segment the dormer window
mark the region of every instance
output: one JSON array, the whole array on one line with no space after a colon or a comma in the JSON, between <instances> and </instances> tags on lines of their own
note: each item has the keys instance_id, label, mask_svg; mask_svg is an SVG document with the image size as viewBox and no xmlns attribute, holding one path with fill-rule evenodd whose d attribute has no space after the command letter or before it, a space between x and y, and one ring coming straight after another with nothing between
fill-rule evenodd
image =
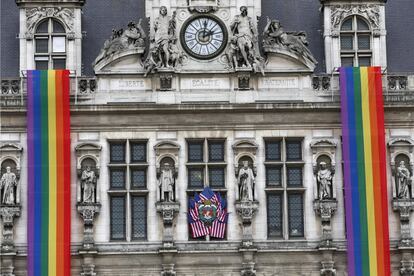
<instances>
[{"instance_id":1,"label":"dormer window","mask_svg":"<svg viewBox=\"0 0 414 276\"><path fill-rule=\"evenodd\" d=\"M358 16L354 15L345 19L341 26L340 33L341 62L341 66L369 66L373 63L371 62L372 56L372 49L371 45L372 37L372 33L369 26L364 19Z\"/></svg>"},{"instance_id":2,"label":"dormer window","mask_svg":"<svg viewBox=\"0 0 414 276\"><path fill-rule=\"evenodd\" d=\"M40 70L55 69L66 69L66 55L67 51L66 46L66 32L64 26L57 20L53 18L48 18L38 24L34 35L35 41L35 54L34 56L36 69Z\"/></svg>"}]
</instances>

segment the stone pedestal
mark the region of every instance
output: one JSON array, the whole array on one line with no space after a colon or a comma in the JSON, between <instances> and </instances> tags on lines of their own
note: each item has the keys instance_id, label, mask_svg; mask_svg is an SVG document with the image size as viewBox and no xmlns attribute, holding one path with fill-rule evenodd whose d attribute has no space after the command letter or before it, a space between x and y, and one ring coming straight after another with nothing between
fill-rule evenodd
<instances>
[{"instance_id":1,"label":"stone pedestal","mask_svg":"<svg viewBox=\"0 0 414 276\"><path fill-rule=\"evenodd\" d=\"M83 248L89 250L93 248L94 248L94 221L95 217L99 214L101 208L101 204L99 203L78 203L77 206L78 213L80 214L84 222L84 229Z\"/></svg>"},{"instance_id":2,"label":"stone pedestal","mask_svg":"<svg viewBox=\"0 0 414 276\"><path fill-rule=\"evenodd\" d=\"M321 200L317 198L314 202L314 210L321 218L322 236L321 241L319 245L319 249L322 255L321 268L321 276L335 276L336 274L335 264L333 260L333 256L336 249L332 243L331 220L336 211L338 207L338 203L336 199L325 199Z\"/></svg>"},{"instance_id":3,"label":"stone pedestal","mask_svg":"<svg viewBox=\"0 0 414 276\"><path fill-rule=\"evenodd\" d=\"M253 237L252 228L251 224L254 216L257 212L259 206L259 202L257 201L236 201L235 205L237 214L238 214L242 221L242 231L243 235L242 242L242 247L244 247L248 248L253 246Z\"/></svg>"},{"instance_id":4,"label":"stone pedestal","mask_svg":"<svg viewBox=\"0 0 414 276\"><path fill-rule=\"evenodd\" d=\"M174 218L179 211L179 206L181 205L177 202L170 202L165 201L161 202L157 202L156 205L157 212L160 213L163 223L164 228L163 235L163 247L166 248L172 248L174 247L173 238L173 224Z\"/></svg>"},{"instance_id":5,"label":"stone pedestal","mask_svg":"<svg viewBox=\"0 0 414 276\"><path fill-rule=\"evenodd\" d=\"M14 262L16 254L15 246L14 241L14 219L20 217L21 211L21 205L0 205L0 216L3 222L2 237L1 252L2 258L1 256L0 276L14 276Z\"/></svg>"},{"instance_id":6,"label":"stone pedestal","mask_svg":"<svg viewBox=\"0 0 414 276\"><path fill-rule=\"evenodd\" d=\"M401 262L400 275L406 276L410 275L414 275L414 261L413 257L414 249L414 244L411 233L410 224L410 216L414 209L414 199L393 199L392 204L393 209L395 212L399 212L400 218L400 223L401 235L398 247L400 252L401 252L402 258Z\"/></svg>"},{"instance_id":7,"label":"stone pedestal","mask_svg":"<svg viewBox=\"0 0 414 276\"><path fill-rule=\"evenodd\" d=\"M2 231L3 239L1 246L1 252L13 252L15 251L14 244L14 219L18 217L20 217L21 211L21 206L19 205L1 205L0 208L0 216L3 222L3 227Z\"/></svg>"},{"instance_id":8,"label":"stone pedestal","mask_svg":"<svg viewBox=\"0 0 414 276\"><path fill-rule=\"evenodd\" d=\"M338 207L338 203L336 199L326 199L322 200L316 199L314 202L314 212L321 217L322 235L321 243L320 244L320 248L331 248L332 246L331 222L331 220L336 211Z\"/></svg>"},{"instance_id":9,"label":"stone pedestal","mask_svg":"<svg viewBox=\"0 0 414 276\"><path fill-rule=\"evenodd\" d=\"M393 199L392 204L393 209L394 211L399 212L400 218L400 222L401 236L399 244L399 247L412 247L413 245L413 240L411 235L410 224L410 215L414 210L414 199Z\"/></svg>"},{"instance_id":10,"label":"stone pedestal","mask_svg":"<svg viewBox=\"0 0 414 276\"><path fill-rule=\"evenodd\" d=\"M78 203L77 206L78 213L80 214L84 222L84 228L83 249L79 250L79 255L82 256L82 269L81 276L96 276L94 260L95 256L99 252L95 249L94 240L94 221L95 217L99 214L101 207L101 203Z\"/></svg>"},{"instance_id":11,"label":"stone pedestal","mask_svg":"<svg viewBox=\"0 0 414 276\"><path fill-rule=\"evenodd\" d=\"M242 221L242 243L239 251L242 255L242 265L241 276L255 276L256 274L254 257L257 250L254 246L252 228L252 221L259 208L259 201L236 201L235 205L237 214L238 214Z\"/></svg>"},{"instance_id":12,"label":"stone pedestal","mask_svg":"<svg viewBox=\"0 0 414 276\"><path fill-rule=\"evenodd\" d=\"M175 265L175 257L177 253L174 243L174 239L173 224L175 216L178 214L180 205L178 202L173 202L163 201L156 203L156 207L157 211L161 216L163 223L164 228L163 235L163 243L162 248L158 251L162 256L162 269L161 276L176 276L176 273L174 269Z\"/></svg>"}]
</instances>

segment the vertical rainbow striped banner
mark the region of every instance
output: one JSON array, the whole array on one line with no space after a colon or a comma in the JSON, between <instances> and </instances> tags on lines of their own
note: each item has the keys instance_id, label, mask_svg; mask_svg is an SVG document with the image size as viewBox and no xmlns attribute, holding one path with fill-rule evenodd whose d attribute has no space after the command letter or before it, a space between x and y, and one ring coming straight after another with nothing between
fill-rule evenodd
<instances>
[{"instance_id":1,"label":"vertical rainbow striped banner","mask_svg":"<svg viewBox=\"0 0 414 276\"><path fill-rule=\"evenodd\" d=\"M28 153L28 261L27 267L29 276L70 276L71 259L70 254L70 229L71 225L70 202L70 119L69 96L69 70L56 70L40 71L34 70L27 72L27 83L28 105L27 117Z\"/></svg>"},{"instance_id":2,"label":"vertical rainbow striped banner","mask_svg":"<svg viewBox=\"0 0 414 276\"><path fill-rule=\"evenodd\" d=\"M341 103L342 130L343 144L344 176L347 236L348 276L390 276L390 268L389 237L388 222L388 209L386 167L384 116L381 71L380 67L363 67L359 68L340 68Z\"/></svg>"}]
</instances>

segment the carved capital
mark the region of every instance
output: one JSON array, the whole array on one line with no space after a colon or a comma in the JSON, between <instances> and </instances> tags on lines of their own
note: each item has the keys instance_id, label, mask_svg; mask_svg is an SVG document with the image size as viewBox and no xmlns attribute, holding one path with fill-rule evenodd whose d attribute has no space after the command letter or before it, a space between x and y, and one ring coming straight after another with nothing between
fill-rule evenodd
<instances>
[{"instance_id":1,"label":"carved capital","mask_svg":"<svg viewBox=\"0 0 414 276\"><path fill-rule=\"evenodd\" d=\"M164 225L172 225L175 215L178 214L180 204L177 202L170 202L164 201L162 202L157 202L156 205L157 212L161 214L162 219Z\"/></svg>"},{"instance_id":2,"label":"carved capital","mask_svg":"<svg viewBox=\"0 0 414 276\"><path fill-rule=\"evenodd\" d=\"M414 199L394 199L392 202L392 204L393 210L399 212L400 216L400 221L409 221L410 217L410 215L414 210Z\"/></svg>"},{"instance_id":3,"label":"carved capital","mask_svg":"<svg viewBox=\"0 0 414 276\"><path fill-rule=\"evenodd\" d=\"M242 220L243 224L251 224L253 219L253 218L257 212L259 207L259 202L257 201L236 201L235 205L237 214L239 215Z\"/></svg>"},{"instance_id":4,"label":"carved capital","mask_svg":"<svg viewBox=\"0 0 414 276\"><path fill-rule=\"evenodd\" d=\"M319 199L314 201L314 209L316 213L320 216L323 222L330 222L338 207L338 203L337 200L329 200L331 199L323 200L319 200Z\"/></svg>"},{"instance_id":5,"label":"carved capital","mask_svg":"<svg viewBox=\"0 0 414 276\"><path fill-rule=\"evenodd\" d=\"M99 213L101 208L101 204L99 203L78 203L77 206L78 212L81 216L83 218L85 226L86 225L93 225L94 219Z\"/></svg>"}]
</instances>

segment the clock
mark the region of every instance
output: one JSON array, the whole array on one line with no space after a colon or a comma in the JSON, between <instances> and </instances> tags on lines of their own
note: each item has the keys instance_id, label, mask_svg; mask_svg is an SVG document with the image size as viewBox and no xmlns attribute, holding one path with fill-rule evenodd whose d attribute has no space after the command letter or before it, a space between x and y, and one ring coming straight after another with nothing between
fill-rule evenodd
<instances>
[{"instance_id":1,"label":"clock","mask_svg":"<svg viewBox=\"0 0 414 276\"><path fill-rule=\"evenodd\" d=\"M211 59L218 56L225 48L227 44L227 31L226 27L222 21L214 16L210 15L197 15L187 20L184 24L181 33L181 44L185 51L191 56L200 59Z\"/></svg>"}]
</instances>

